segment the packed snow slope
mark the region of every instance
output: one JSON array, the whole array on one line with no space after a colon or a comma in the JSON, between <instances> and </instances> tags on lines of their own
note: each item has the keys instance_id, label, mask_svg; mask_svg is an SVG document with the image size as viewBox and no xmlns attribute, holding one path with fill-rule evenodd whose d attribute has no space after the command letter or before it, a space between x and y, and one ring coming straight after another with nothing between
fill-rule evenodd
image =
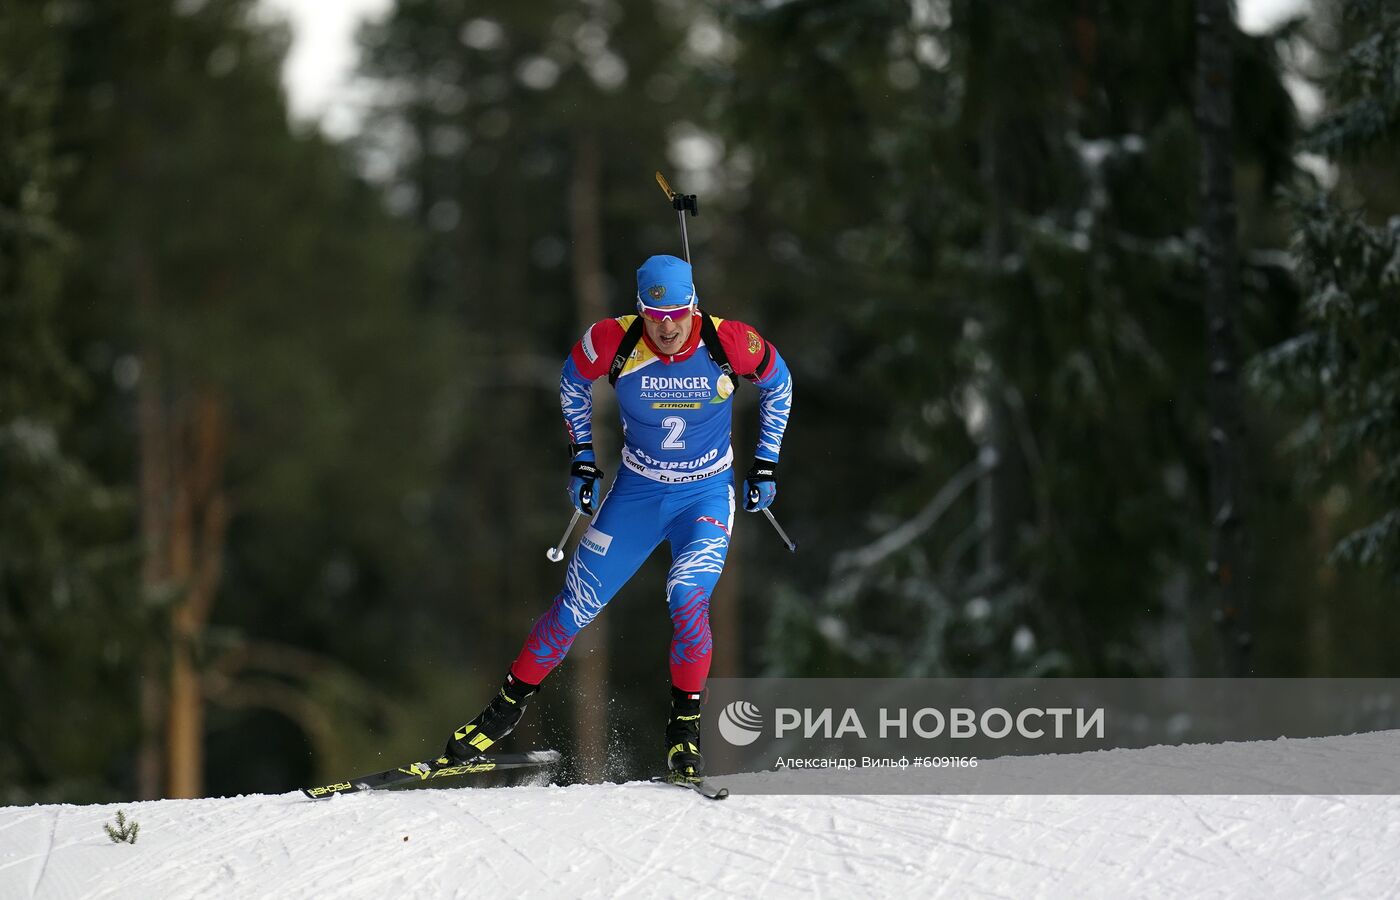
<instances>
[{"instance_id":1,"label":"packed snow slope","mask_svg":"<svg viewBox=\"0 0 1400 900\"><path fill-rule=\"evenodd\" d=\"M647 784L380 792L310 802L299 794L85 806L0 807L0 898L284 898L711 897L1317 897L1383 897L1400 890L1400 796L1174 795L767 795L739 792L759 775L732 779L736 795L716 803L671 786ZM1269 743L1272 756L1293 743L1314 764L1375 735ZM1151 765L1197 766L1201 748L1155 748L1114 754L1154 754ZM102 829L119 809L142 826L136 844L114 844Z\"/></svg>"}]
</instances>

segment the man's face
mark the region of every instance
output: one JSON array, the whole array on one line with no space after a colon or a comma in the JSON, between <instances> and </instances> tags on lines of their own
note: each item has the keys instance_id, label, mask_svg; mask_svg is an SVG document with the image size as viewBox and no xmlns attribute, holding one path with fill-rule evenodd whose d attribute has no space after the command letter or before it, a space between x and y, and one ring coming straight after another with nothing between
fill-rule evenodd
<instances>
[{"instance_id":1,"label":"man's face","mask_svg":"<svg viewBox=\"0 0 1400 900\"><path fill-rule=\"evenodd\" d=\"M689 306L677 307L677 314L663 320L659 320L649 315L643 315L645 333L655 347L666 355L673 355L686 345L694 325L694 315Z\"/></svg>"}]
</instances>

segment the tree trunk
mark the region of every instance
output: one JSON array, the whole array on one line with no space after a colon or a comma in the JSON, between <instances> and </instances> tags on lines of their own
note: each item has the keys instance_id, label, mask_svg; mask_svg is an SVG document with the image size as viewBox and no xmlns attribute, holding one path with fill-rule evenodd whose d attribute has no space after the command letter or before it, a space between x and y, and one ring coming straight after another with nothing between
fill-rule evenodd
<instances>
[{"instance_id":1,"label":"tree trunk","mask_svg":"<svg viewBox=\"0 0 1400 900\"><path fill-rule=\"evenodd\" d=\"M741 631L739 593L744 563L731 534L731 541L723 572L717 583L710 600L710 617L712 625L712 652L711 677L738 677L742 671ZM753 534L762 534L762 540L771 540L775 536L767 534L768 526L761 516L746 514L742 508L743 467L737 448L754 446L749 423L756 414L756 404L745 401L743 410L739 409L738 388L733 405L740 422L735 426L733 437L736 449L736 468L726 475L734 486L736 505L735 519ZM751 398L755 391L745 391Z\"/></svg>"},{"instance_id":2,"label":"tree trunk","mask_svg":"<svg viewBox=\"0 0 1400 900\"><path fill-rule=\"evenodd\" d=\"M741 624L739 620L738 586L741 582L743 565L740 555L735 553L732 541L722 576L717 583L711 598L710 613L712 624L712 666L710 672L711 677L737 677L742 672L741 647ZM756 532L760 530L757 526L767 526L758 517L751 517L745 521ZM741 510L735 515L746 515Z\"/></svg>"},{"instance_id":3,"label":"tree trunk","mask_svg":"<svg viewBox=\"0 0 1400 900\"><path fill-rule=\"evenodd\" d=\"M573 280L580 331L606 315L601 204L602 159L597 136L588 130L576 134L569 201ZM581 779L591 782L601 780L606 774L607 745L608 643L605 617L600 616L579 634L571 651L579 672L578 701L575 705L575 731ZM601 425L609 421L612 404L611 387L601 381L595 383L593 420ZM610 458L603 448L603 428L594 428L594 452L599 460Z\"/></svg>"},{"instance_id":4,"label":"tree trunk","mask_svg":"<svg viewBox=\"0 0 1400 900\"><path fill-rule=\"evenodd\" d=\"M1000 371L994 365L979 378L976 386L983 402L983 423L975 438L982 454L990 453L997 464L987 467L978 485L977 504L979 520L985 523L985 535L978 548L978 570L976 580L982 591L998 584L1005 578L1013 552L1018 513L1012 479L1013 431L1005 398L1006 386ZM983 258L990 280L995 281L1007 244L1003 190L998 162L999 140L997 110L990 102L981 134L981 161L979 171L987 206L982 244Z\"/></svg>"},{"instance_id":5,"label":"tree trunk","mask_svg":"<svg viewBox=\"0 0 1400 900\"><path fill-rule=\"evenodd\" d=\"M221 573L226 514L222 485L227 442L227 422L222 403L212 391L200 392L191 403L173 406L166 395L163 366L155 339L148 334L144 339L138 401L143 594L152 602L170 608L168 681L160 661L147 661L140 693L142 733L137 762L137 787L141 798L196 797L202 794L204 697L198 654ZM148 258L138 253L135 290L145 329L152 329L157 318L158 282Z\"/></svg>"},{"instance_id":6,"label":"tree trunk","mask_svg":"<svg viewBox=\"0 0 1400 900\"><path fill-rule=\"evenodd\" d=\"M227 423L222 403L211 391L204 390L194 399L184 431L187 444L179 458L174 524L169 536L174 580L185 588L172 610L172 654L167 729L168 797L189 798L202 796L203 776L204 694L200 652L222 570L222 553L227 517L222 482L227 446Z\"/></svg>"},{"instance_id":7,"label":"tree trunk","mask_svg":"<svg viewBox=\"0 0 1400 900\"><path fill-rule=\"evenodd\" d=\"M140 503L140 530L142 541L141 588L145 602L153 607L159 604L163 592L168 589L169 573L165 536L168 531L167 515L170 491L166 440L165 406L160 389L162 375L158 356L148 339L140 354L141 364L137 403ZM141 732L136 765L137 794L141 800L160 799L164 764L160 735L164 718L165 686L164 669L161 660L149 658L143 661L139 705ZM136 265L136 288L138 307L149 325L157 303L155 278L148 261L140 256Z\"/></svg>"},{"instance_id":8,"label":"tree trunk","mask_svg":"<svg viewBox=\"0 0 1400 900\"><path fill-rule=\"evenodd\" d=\"M1239 482L1244 426L1239 394L1236 337L1238 313L1238 262L1232 138L1232 38L1234 27L1229 0L1196 0L1197 47L1195 108L1200 150L1200 255L1203 279L1208 358L1209 457L1211 536L1207 572L1214 597L1214 615L1222 643L1224 671L1233 676L1250 672L1252 642L1245 578L1245 534Z\"/></svg>"},{"instance_id":9,"label":"tree trunk","mask_svg":"<svg viewBox=\"0 0 1400 900\"><path fill-rule=\"evenodd\" d=\"M1335 596L1337 576L1336 566L1325 561L1316 574L1315 590L1323 602L1315 604L1309 611L1304 639L1305 645L1306 673L1322 674L1336 671L1332 651L1331 599ZM1334 520L1325 501L1314 505L1310 513L1312 525L1310 539L1316 558L1326 560L1337 541L1333 526Z\"/></svg>"},{"instance_id":10,"label":"tree trunk","mask_svg":"<svg viewBox=\"0 0 1400 900\"><path fill-rule=\"evenodd\" d=\"M520 198L524 195L523 178L514 166L502 162L493 176L497 187L496 228L499 244L499 255L492 266L497 276L497 298L510 305L527 303L530 295L530 215ZM492 507L497 535L502 551L498 574L501 597L515 598L532 593L533 581L516 565L511 564L508 551L519 544L524 534L524 517L518 498L515 463L503 454L492 453L490 467L497 469L495 497ZM498 373L494 399L497 409L489 439L498 446L525 446L527 439L522 417L512 412L522 407L522 387L500 382L500 374L510 370L503 349L519 343L518 322L512 317L496 314L491 317L493 344ZM505 160L523 152L523 143L514 135L501 148ZM518 625L527 630L530 626L529 608L513 602L517 615L524 614Z\"/></svg>"}]
</instances>

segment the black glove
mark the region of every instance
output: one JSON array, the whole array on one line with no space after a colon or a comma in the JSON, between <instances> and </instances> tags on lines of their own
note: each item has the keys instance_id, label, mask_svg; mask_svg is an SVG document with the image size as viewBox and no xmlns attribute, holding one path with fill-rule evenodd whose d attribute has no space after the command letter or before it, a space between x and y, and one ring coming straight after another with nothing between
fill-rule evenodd
<instances>
[{"instance_id":1,"label":"black glove","mask_svg":"<svg viewBox=\"0 0 1400 900\"><path fill-rule=\"evenodd\" d=\"M776 462L759 458L756 458L746 477L744 485L744 507L746 511L755 512L765 509L772 504L776 496Z\"/></svg>"}]
</instances>

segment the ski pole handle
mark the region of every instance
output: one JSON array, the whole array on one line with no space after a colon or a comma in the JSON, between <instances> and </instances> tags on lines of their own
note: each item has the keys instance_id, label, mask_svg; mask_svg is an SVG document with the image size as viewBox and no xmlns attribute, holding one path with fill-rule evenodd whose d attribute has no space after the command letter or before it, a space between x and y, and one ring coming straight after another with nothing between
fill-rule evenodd
<instances>
[{"instance_id":1,"label":"ski pole handle","mask_svg":"<svg viewBox=\"0 0 1400 900\"><path fill-rule=\"evenodd\" d=\"M792 554L796 552L797 546L789 537L768 508L761 510L786 546Z\"/></svg>"},{"instance_id":2,"label":"ski pole handle","mask_svg":"<svg viewBox=\"0 0 1400 900\"><path fill-rule=\"evenodd\" d=\"M566 543L582 512L576 508L558 544L548 549L546 555L551 562L559 562L565 557L562 548Z\"/></svg>"}]
</instances>

